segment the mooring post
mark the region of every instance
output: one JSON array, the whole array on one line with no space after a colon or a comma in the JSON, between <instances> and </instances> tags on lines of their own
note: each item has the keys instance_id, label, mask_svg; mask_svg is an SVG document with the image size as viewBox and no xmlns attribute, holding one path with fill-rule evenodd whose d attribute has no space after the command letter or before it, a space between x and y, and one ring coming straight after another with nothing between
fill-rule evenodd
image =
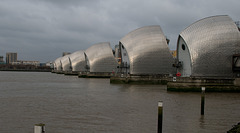
<instances>
[{"instance_id":1,"label":"mooring post","mask_svg":"<svg viewBox=\"0 0 240 133\"><path fill-rule=\"evenodd\" d=\"M162 133L162 128L163 114L163 103L164 102L160 101L158 103L158 133Z\"/></svg>"},{"instance_id":2,"label":"mooring post","mask_svg":"<svg viewBox=\"0 0 240 133\"><path fill-rule=\"evenodd\" d=\"M41 123L39 124L35 124L34 129L34 133L45 133L45 124Z\"/></svg>"},{"instance_id":3,"label":"mooring post","mask_svg":"<svg viewBox=\"0 0 240 133\"><path fill-rule=\"evenodd\" d=\"M201 115L204 115L204 111L205 101L205 87L200 88L202 89L201 100Z\"/></svg>"}]
</instances>

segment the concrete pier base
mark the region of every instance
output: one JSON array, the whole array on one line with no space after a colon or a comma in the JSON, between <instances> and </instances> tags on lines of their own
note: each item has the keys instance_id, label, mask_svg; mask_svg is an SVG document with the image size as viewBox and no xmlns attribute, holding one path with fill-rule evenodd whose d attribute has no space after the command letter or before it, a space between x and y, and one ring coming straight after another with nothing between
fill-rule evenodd
<instances>
[{"instance_id":1,"label":"concrete pier base","mask_svg":"<svg viewBox=\"0 0 240 133\"><path fill-rule=\"evenodd\" d=\"M113 74L112 72L80 72L78 75L79 78L109 78L114 75Z\"/></svg>"},{"instance_id":2,"label":"concrete pier base","mask_svg":"<svg viewBox=\"0 0 240 133\"><path fill-rule=\"evenodd\" d=\"M240 92L240 80L238 79L231 78L227 79L221 78L193 78L187 77L189 78L182 77L178 77L177 76L176 81L171 81L167 83L167 90L170 91L182 91L201 92L201 88L202 86L206 87L208 92Z\"/></svg>"},{"instance_id":3,"label":"concrete pier base","mask_svg":"<svg viewBox=\"0 0 240 133\"><path fill-rule=\"evenodd\" d=\"M65 74L63 75L74 76L78 76L79 72L73 71L67 71L63 73Z\"/></svg>"},{"instance_id":4,"label":"concrete pier base","mask_svg":"<svg viewBox=\"0 0 240 133\"><path fill-rule=\"evenodd\" d=\"M56 70L52 70L51 73L56 73Z\"/></svg>"},{"instance_id":5,"label":"concrete pier base","mask_svg":"<svg viewBox=\"0 0 240 133\"><path fill-rule=\"evenodd\" d=\"M115 84L157 84L166 85L168 81L168 80L172 79L165 75L125 75L121 74L123 75L112 76L110 79L110 83Z\"/></svg>"},{"instance_id":6,"label":"concrete pier base","mask_svg":"<svg viewBox=\"0 0 240 133\"><path fill-rule=\"evenodd\" d=\"M52 73L60 74L64 74L64 72L60 70L52 70Z\"/></svg>"}]
</instances>

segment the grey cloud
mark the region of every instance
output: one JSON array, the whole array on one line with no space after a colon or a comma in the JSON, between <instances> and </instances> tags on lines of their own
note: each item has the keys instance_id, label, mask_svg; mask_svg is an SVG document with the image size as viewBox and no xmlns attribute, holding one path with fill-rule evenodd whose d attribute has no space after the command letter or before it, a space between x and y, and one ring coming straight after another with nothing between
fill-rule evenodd
<instances>
[{"instance_id":1,"label":"grey cloud","mask_svg":"<svg viewBox=\"0 0 240 133\"><path fill-rule=\"evenodd\" d=\"M178 35L182 30L194 22L205 17L216 15L226 14L233 18L233 20L240 20L239 15L240 10L237 5L240 5L240 1L236 0L211 0L213 1L205 0L196 1L188 0L160 0L141 1L137 0L88 0L29 0L2 0L0 4L0 55L5 55L6 52L18 52L21 59L26 60L39 60L43 62L54 60L60 56L63 51L72 52L79 50L86 49L96 43L110 41L112 45L117 44L119 40L129 32L140 27L150 25L160 25L166 35L170 40L170 48L175 49Z\"/></svg>"}]
</instances>

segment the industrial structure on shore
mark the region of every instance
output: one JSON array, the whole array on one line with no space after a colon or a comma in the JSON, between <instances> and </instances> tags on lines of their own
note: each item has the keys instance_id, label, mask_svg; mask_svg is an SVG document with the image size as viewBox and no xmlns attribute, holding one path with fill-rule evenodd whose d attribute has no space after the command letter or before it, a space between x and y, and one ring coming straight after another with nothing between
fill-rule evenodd
<instances>
[{"instance_id":1,"label":"industrial structure on shore","mask_svg":"<svg viewBox=\"0 0 240 133\"><path fill-rule=\"evenodd\" d=\"M237 89L238 83L238 77L240 77L240 35L239 28L229 16L225 15L221 15L204 18L194 23L188 27L179 34L177 45L176 55L175 59L169 50L168 43L169 41L162 31L160 26L155 25L142 27L128 33L118 43L113 51L109 42L99 43L93 45L86 50L82 50L60 57L54 61L54 68L53 72L78 75L80 77L111 77L111 83L143 83L164 84L168 84L169 90L173 89L190 88L188 89L198 88L201 86L206 86L210 87L214 86Z\"/></svg>"}]
</instances>

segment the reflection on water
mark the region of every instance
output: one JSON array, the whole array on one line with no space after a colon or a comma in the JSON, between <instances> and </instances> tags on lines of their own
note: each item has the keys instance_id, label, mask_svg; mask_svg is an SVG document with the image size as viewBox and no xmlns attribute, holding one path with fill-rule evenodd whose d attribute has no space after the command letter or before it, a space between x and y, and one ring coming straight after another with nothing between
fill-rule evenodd
<instances>
[{"instance_id":1,"label":"reflection on water","mask_svg":"<svg viewBox=\"0 0 240 133\"><path fill-rule=\"evenodd\" d=\"M152 133L157 132L157 105L158 101L163 101L163 132L166 133L220 133L224 133L234 125L240 121L240 100L239 93L206 93L205 102L205 116L200 116L200 105L201 93L190 93L166 92L166 86L154 85L118 85L110 84L108 79L86 79L48 73L32 73L10 72L0 72L0 132L6 132L13 133L17 132L32 133L34 124L42 122L46 124L46 132L65 133L88 133L92 132L105 133Z\"/></svg>"}]
</instances>

